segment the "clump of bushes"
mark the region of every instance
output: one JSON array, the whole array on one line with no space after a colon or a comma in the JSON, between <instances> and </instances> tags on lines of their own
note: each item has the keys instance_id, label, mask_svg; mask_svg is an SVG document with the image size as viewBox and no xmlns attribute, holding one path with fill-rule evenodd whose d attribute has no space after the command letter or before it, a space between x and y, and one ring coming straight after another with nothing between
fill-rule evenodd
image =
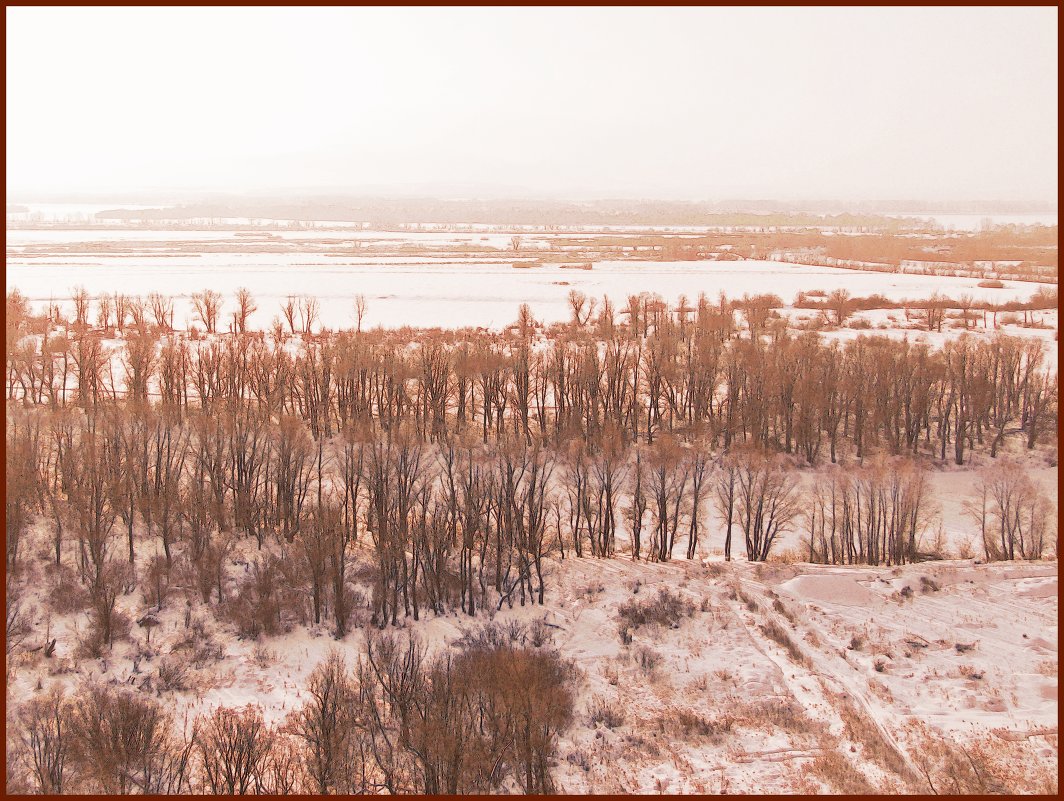
<instances>
[{"instance_id":1,"label":"clump of bushes","mask_svg":"<svg viewBox=\"0 0 1064 801\"><path fill-rule=\"evenodd\" d=\"M619 607L618 612L620 618L619 625L622 641L627 637L630 643L630 631L645 625L654 624L676 629L682 620L694 613L695 607L692 602L666 588L661 588L657 595L642 601L634 599L627 601Z\"/></svg>"},{"instance_id":2,"label":"clump of bushes","mask_svg":"<svg viewBox=\"0 0 1064 801\"><path fill-rule=\"evenodd\" d=\"M263 635L270 636L286 631L292 616L302 617L303 607L302 600L292 588L300 585L286 576L286 565L282 559L268 555L253 563L250 574L240 585L235 596L228 604L228 615L236 627L239 638L253 640Z\"/></svg>"},{"instance_id":3,"label":"clump of bushes","mask_svg":"<svg viewBox=\"0 0 1064 801\"><path fill-rule=\"evenodd\" d=\"M702 737L717 740L733 731L735 726L735 719L732 715L724 714L717 718L712 718L691 709L674 709L665 719L672 728L685 739L693 737Z\"/></svg>"},{"instance_id":4,"label":"clump of bushes","mask_svg":"<svg viewBox=\"0 0 1064 801\"><path fill-rule=\"evenodd\" d=\"M170 654L177 654L188 653L188 661L193 667L201 668L211 663L219 661L224 658L224 649L207 628L203 620L199 618L190 618L189 625L183 630L183 634L171 645Z\"/></svg>"},{"instance_id":5,"label":"clump of bushes","mask_svg":"<svg viewBox=\"0 0 1064 801\"><path fill-rule=\"evenodd\" d=\"M800 665L809 665L809 660L783 627L776 620L771 620L760 626L761 631L768 637L784 648L787 652L791 660Z\"/></svg>"},{"instance_id":6,"label":"clump of bushes","mask_svg":"<svg viewBox=\"0 0 1064 801\"><path fill-rule=\"evenodd\" d=\"M939 584L928 576L920 576L921 590L925 594L929 592L936 592L941 589Z\"/></svg>"},{"instance_id":7,"label":"clump of bushes","mask_svg":"<svg viewBox=\"0 0 1064 801\"><path fill-rule=\"evenodd\" d=\"M634 657L634 659L642 671L647 674L651 674L661 661L661 657L659 653L651 649L644 646L639 648Z\"/></svg>"},{"instance_id":8,"label":"clump of bushes","mask_svg":"<svg viewBox=\"0 0 1064 801\"><path fill-rule=\"evenodd\" d=\"M588 708L589 718L589 725L593 727L600 723L610 730L616 729L624 724L626 716L620 706L602 696L597 696L591 700Z\"/></svg>"},{"instance_id":9,"label":"clump of bushes","mask_svg":"<svg viewBox=\"0 0 1064 801\"><path fill-rule=\"evenodd\" d=\"M49 596L48 603L55 614L61 615L83 610L90 604L91 598L90 593L78 579L73 570L64 564L53 569L55 580L52 591Z\"/></svg>"}]
</instances>

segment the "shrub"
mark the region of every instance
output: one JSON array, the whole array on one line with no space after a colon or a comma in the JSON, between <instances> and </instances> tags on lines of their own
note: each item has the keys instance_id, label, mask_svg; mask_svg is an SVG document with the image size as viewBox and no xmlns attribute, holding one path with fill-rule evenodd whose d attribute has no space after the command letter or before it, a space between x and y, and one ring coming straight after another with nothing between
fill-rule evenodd
<instances>
[{"instance_id":1,"label":"shrub","mask_svg":"<svg viewBox=\"0 0 1064 801\"><path fill-rule=\"evenodd\" d=\"M780 730L794 734L814 734L827 730L826 724L814 720L808 716L802 706L790 698L770 698L751 703L738 708L735 713L737 723L759 729Z\"/></svg>"},{"instance_id":2,"label":"shrub","mask_svg":"<svg viewBox=\"0 0 1064 801\"><path fill-rule=\"evenodd\" d=\"M539 648L553 643L553 633L549 625L544 619L540 618L532 622L528 630L528 636L530 644L535 648Z\"/></svg>"},{"instance_id":3,"label":"shrub","mask_svg":"<svg viewBox=\"0 0 1064 801\"><path fill-rule=\"evenodd\" d=\"M783 647L787 652L791 660L800 665L808 666L809 660L790 636L775 620L770 620L765 624L760 626L761 631L768 637Z\"/></svg>"},{"instance_id":4,"label":"shrub","mask_svg":"<svg viewBox=\"0 0 1064 801\"><path fill-rule=\"evenodd\" d=\"M189 667L185 660L173 655L169 655L160 660L156 676L157 680L156 687L158 693L172 691L184 691L190 688L188 679Z\"/></svg>"},{"instance_id":5,"label":"shrub","mask_svg":"<svg viewBox=\"0 0 1064 801\"><path fill-rule=\"evenodd\" d=\"M224 650L221 644L217 642L212 633L208 630L203 620L198 618L193 618L185 629L183 634L173 643L170 650L172 654L187 652L190 664L197 668L201 668L213 662L219 661L224 658Z\"/></svg>"},{"instance_id":6,"label":"shrub","mask_svg":"<svg viewBox=\"0 0 1064 801\"><path fill-rule=\"evenodd\" d=\"M780 599L775 598L772 605L773 610L780 614L789 621L792 625L796 625L796 620L792 612L782 603Z\"/></svg>"},{"instance_id":7,"label":"shrub","mask_svg":"<svg viewBox=\"0 0 1064 801\"><path fill-rule=\"evenodd\" d=\"M667 717L679 734L686 738L697 736L710 738L715 740L733 731L735 724L735 717L725 714L718 718L711 718L690 709L676 709Z\"/></svg>"},{"instance_id":8,"label":"shrub","mask_svg":"<svg viewBox=\"0 0 1064 801\"><path fill-rule=\"evenodd\" d=\"M644 673L650 674L661 661L661 656L656 651L644 646L638 649L635 654L635 660Z\"/></svg>"},{"instance_id":9,"label":"shrub","mask_svg":"<svg viewBox=\"0 0 1064 801\"><path fill-rule=\"evenodd\" d=\"M620 627L622 631L650 624L656 624L673 628L678 627L682 619L693 615L695 607L693 603L666 588L661 588L655 597L640 601L633 599L621 605L617 611L621 619Z\"/></svg>"},{"instance_id":10,"label":"shrub","mask_svg":"<svg viewBox=\"0 0 1064 801\"><path fill-rule=\"evenodd\" d=\"M805 773L825 783L836 792L848 795L863 795L876 793L876 789L844 754L832 751L828 751L818 754L804 769Z\"/></svg>"},{"instance_id":11,"label":"shrub","mask_svg":"<svg viewBox=\"0 0 1064 801\"><path fill-rule=\"evenodd\" d=\"M589 716L589 725L593 727L600 723L611 730L615 729L623 725L625 721L625 715L620 706L601 696L597 696L591 700L588 708Z\"/></svg>"},{"instance_id":12,"label":"shrub","mask_svg":"<svg viewBox=\"0 0 1064 801\"><path fill-rule=\"evenodd\" d=\"M302 613L303 601L294 584L286 580L284 573L285 565L282 559L271 555L267 555L253 563L250 574L240 585L235 596L228 604L228 616L237 628L238 636L242 639L256 639L262 635L271 636L287 629L288 618L297 612Z\"/></svg>"},{"instance_id":13,"label":"shrub","mask_svg":"<svg viewBox=\"0 0 1064 801\"><path fill-rule=\"evenodd\" d=\"M73 571L66 564L54 569L55 581L48 603L55 614L61 615L83 610L91 603L91 597L89 592L77 579Z\"/></svg>"}]
</instances>

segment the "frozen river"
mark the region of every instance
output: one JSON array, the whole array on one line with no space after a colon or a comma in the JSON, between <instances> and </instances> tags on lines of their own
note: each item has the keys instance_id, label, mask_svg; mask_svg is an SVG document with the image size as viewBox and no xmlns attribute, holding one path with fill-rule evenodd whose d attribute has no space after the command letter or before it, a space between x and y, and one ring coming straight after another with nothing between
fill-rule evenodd
<instances>
[{"instance_id":1,"label":"frozen river","mask_svg":"<svg viewBox=\"0 0 1064 801\"><path fill-rule=\"evenodd\" d=\"M1029 297L1038 285L1007 281L1005 289L979 289L977 279L866 272L761 261L646 262L636 261L596 261L592 270L564 269L552 264L517 270L509 262L434 260L430 258L363 258L315 253L216 253L146 256L57 256L22 259L8 251L7 289L16 288L38 305L55 299L71 309L71 289L80 284L92 294L119 292L144 296L153 291L178 297L174 323L192 322L190 294L208 288L222 293L230 309L237 287L249 287L260 306L252 321L258 327L267 327L288 295L310 294L320 299L322 323L333 329L354 324L354 297L362 293L368 302L364 326L481 326L499 328L515 320L519 304L528 302L539 320L550 322L569 319L567 296L572 288L596 297L608 296L621 308L628 295L651 291L674 303L681 294L693 302L703 292L713 300L722 292L735 299L746 293L774 293L790 304L799 291L846 289L853 295L881 294L893 300L925 298L933 292L1001 301Z\"/></svg>"}]
</instances>

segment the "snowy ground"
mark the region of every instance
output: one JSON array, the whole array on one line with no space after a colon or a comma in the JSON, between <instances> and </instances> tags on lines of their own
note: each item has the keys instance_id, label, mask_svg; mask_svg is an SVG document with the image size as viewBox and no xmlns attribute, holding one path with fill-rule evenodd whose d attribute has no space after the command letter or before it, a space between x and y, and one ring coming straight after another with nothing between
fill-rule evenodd
<instances>
[{"instance_id":1,"label":"snowy ground","mask_svg":"<svg viewBox=\"0 0 1064 801\"><path fill-rule=\"evenodd\" d=\"M100 231L68 230L8 231L7 284L30 298L38 309L52 299L72 312L71 290L81 284L93 295L105 292L144 296L153 291L177 297L174 323L183 328L194 322L190 294L208 288L221 292L230 311L237 287L251 288L260 308L250 321L256 327L266 329L288 295L314 294L321 302L321 323L332 329L354 325L354 296L363 293L368 300L364 326L477 326L499 328L515 321L519 304L529 302L537 319L549 323L570 319L567 295L573 288L597 299L607 295L619 309L631 294L653 291L673 303L683 294L692 302L703 292L713 300L722 292L735 299L745 294L774 293L790 304L799 291L847 289L853 296L881 294L892 300L926 298L935 292L954 298L968 293L976 300L1027 300L1040 285L1008 281L1003 289L980 288L978 279L870 272L762 261L596 261L591 270L563 269L556 263L516 270L512 263L537 259L541 248L548 247L549 234L526 239L519 253L507 253L508 234L397 233L393 232L271 232L268 238L238 236L236 232Z\"/></svg>"},{"instance_id":2,"label":"snowy ground","mask_svg":"<svg viewBox=\"0 0 1064 801\"><path fill-rule=\"evenodd\" d=\"M576 662L580 678L576 721L561 738L556 777L566 792L835 792L859 789L929 791L920 778L915 720L957 743L985 742L1024 748L1026 773L1055 776L1057 764L1057 563L979 564L968 561L935 562L892 569L704 561L649 564L620 559L550 561L546 607L503 608L496 621L545 619L561 652ZM233 629L194 605L194 614L223 648L223 659L189 671L188 690L161 694L178 718L219 705L262 704L268 719L278 721L300 703L307 673L333 647L354 661L366 629L357 629L339 644L321 627L301 628L258 644L236 639ZM60 683L68 686L89 678L149 688L168 652L184 635L184 600L172 595L148 647L140 630L103 660L73 659L73 627L79 615L53 616L50 627L60 644L51 660L33 652L14 659L8 702ZM690 600L692 612L674 627L641 626L626 645L619 635L620 604L653 597L663 587ZM433 649L444 647L471 624L467 617L429 617L405 624ZM617 720L592 722L591 710L600 702L620 714ZM136 591L119 602L131 612L143 605Z\"/></svg>"}]
</instances>

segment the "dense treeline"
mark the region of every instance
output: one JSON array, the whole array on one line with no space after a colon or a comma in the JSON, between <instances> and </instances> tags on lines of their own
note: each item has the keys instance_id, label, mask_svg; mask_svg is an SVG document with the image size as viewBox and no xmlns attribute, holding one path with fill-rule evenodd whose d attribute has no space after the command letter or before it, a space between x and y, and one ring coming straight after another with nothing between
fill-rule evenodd
<instances>
[{"instance_id":1,"label":"dense treeline","mask_svg":"<svg viewBox=\"0 0 1064 801\"><path fill-rule=\"evenodd\" d=\"M179 724L160 702L141 692L99 684L85 684L69 694L55 688L22 704L9 731L7 790L13 792L115 794L446 794L512 791L539 793L555 791L551 770L558 735L572 720L574 668L545 642L533 642L527 630L487 625L462 637L453 651L430 657L416 638L381 635L368 638L353 669L334 651L308 677L304 703L275 724L266 722L259 706L221 707Z\"/></svg>"},{"instance_id":2,"label":"dense treeline","mask_svg":"<svg viewBox=\"0 0 1064 801\"><path fill-rule=\"evenodd\" d=\"M574 322L566 331L545 341L538 339L530 310L523 306L517 325L503 338L484 332L345 332L310 334L318 305L308 299L286 305L287 332L279 320L270 335L246 330L253 303L246 295L233 315L232 335L195 342L158 331L169 327L165 300L152 298L153 327L143 300L107 296L97 316L101 327L125 333L124 345L112 354L98 330L87 328L89 298L81 297L70 333L50 334L47 321L39 337L24 338L30 323L23 300L8 296L7 396L54 407L73 403L90 413L106 402L157 403L165 412L182 417L197 409L212 414L223 409L263 420L292 415L307 423L315 440L351 426L385 431L407 423L421 439L436 441L477 429L483 442L512 438L554 445L578 438L594 447L609 428L628 442L648 443L666 432L687 440L700 435L727 449L737 443L799 455L812 464L826 456L835 462L842 442L851 445L856 459L878 449L897 454L924 452L962 464L967 450L987 447L994 456L1006 432L1020 428L1033 448L1042 430L1056 425L1056 381L1043 366L1046 345L1034 339L958 337L940 349L884 337L862 336L842 344L825 342L812 333L795 335L772 309L782 304L772 295L711 303L703 295L694 306L681 297L675 308L650 295L632 296L623 310L604 300L600 307L575 291L571 298ZM219 330L221 297L209 290L193 298L208 333ZM841 320L852 311L852 298L824 301ZM928 326L941 328L942 308L927 304Z\"/></svg>"},{"instance_id":3,"label":"dense treeline","mask_svg":"<svg viewBox=\"0 0 1064 801\"><path fill-rule=\"evenodd\" d=\"M471 614L486 603L543 602L545 555L612 556L618 529L627 529L633 558L668 560L685 539L688 559L695 556L710 497L726 525L724 552L731 559L733 524L742 532L747 558L765 560L778 535L796 526L800 509L792 465L880 455L907 462L929 456L962 464L973 449L997 456L1007 435L1020 432L1028 449L1055 427L1057 389L1038 340L959 337L939 349L875 336L828 344L812 334L794 335L773 318L771 296L672 309L648 296L631 299L625 323L617 322L607 300L596 318L587 299L573 296L573 322L567 335L541 342L526 306L507 338L473 332L309 333L313 304L301 302L306 333L297 341L279 325L270 337L246 331L247 295L234 316L238 333L196 341L156 333L139 313L118 352L108 353L102 338L76 319L72 339L22 336L31 321L9 296L8 369L12 394L24 401L8 408L7 564L17 567L22 533L34 513L51 521L55 564L62 564L64 541L75 541L78 574L106 609L107 563L119 529L133 563L138 536L157 542L168 570L180 542L204 600L228 601L221 567L237 536L281 542L296 549L311 591L315 622L332 612L341 637L351 608L345 591L348 555L363 532L377 554L373 610L378 624L456 606ZM861 488L847 484L807 516L811 558L891 564L916 559L924 491L910 491L890 523L860 522ZM237 600L269 604L281 565L257 565L258 583ZM199 308L205 320L216 316L220 301L207 292Z\"/></svg>"}]
</instances>

